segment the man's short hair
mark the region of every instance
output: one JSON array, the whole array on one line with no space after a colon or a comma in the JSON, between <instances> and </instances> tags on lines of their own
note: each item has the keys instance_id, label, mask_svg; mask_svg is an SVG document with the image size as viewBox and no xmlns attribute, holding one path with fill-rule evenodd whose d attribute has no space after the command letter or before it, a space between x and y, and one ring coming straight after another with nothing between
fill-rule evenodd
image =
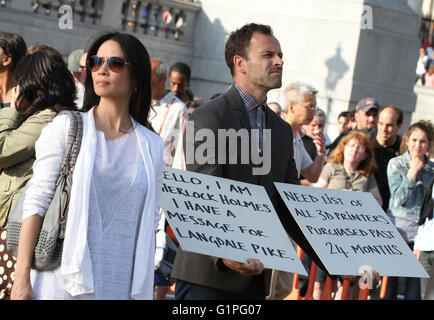
<instances>
[{"instance_id":1,"label":"man's short hair","mask_svg":"<svg viewBox=\"0 0 434 320\"><path fill-rule=\"evenodd\" d=\"M69 54L67 64L68 70L71 72L78 72L80 69L80 60L84 52L84 50L82 49L78 49L74 50Z\"/></svg>"},{"instance_id":2,"label":"man's short hair","mask_svg":"<svg viewBox=\"0 0 434 320\"><path fill-rule=\"evenodd\" d=\"M270 105L276 105L278 110L277 112L281 112L283 111L282 108L278 102L272 101L271 102L267 102L267 104L271 109ZM274 112L274 109L273 110Z\"/></svg>"},{"instance_id":3,"label":"man's short hair","mask_svg":"<svg viewBox=\"0 0 434 320\"><path fill-rule=\"evenodd\" d=\"M151 64L152 66L152 61L156 61L154 62L158 64L157 65L152 71L155 76L164 75L168 74L167 73L167 67L165 63L161 60L156 58L152 58L154 59L151 59Z\"/></svg>"},{"instance_id":4,"label":"man's short hair","mask_svg":"<svg viewBox=\"0 0 434 320\"><path fill-rule=\"evenodd\" d=\"M316 95L319 91L309 84L308 84L301 82L294 82L287 86L284 92L285 103L284 106L284 111L286 112L290 103L299 103L304 101L305 97L305 95Z\"/></svg>"},{"instance_id":5,"label":"man's short hair","mask_svg":"<svg viewBox=\"0 0 434 320\"><path fill-rule=\"evenodd\" d=\"M390 105L386 105L382 107L381 107L378 113L378 116L384 109L389 108L393 110L397 113L398 113L397 124L397 125L401 125L403 122L403 113L400 109L393 105L389 104Z\"/></svg>"},{"instance_id":6,"label":"man's short hair","mask_svg":"<svg viewBox=\"0 0 434 320\"><path fill-rule=\"evenodd\" d=\"M254 32L259 32L266 35L273 35L271 27L267 25L252 23L245 25L237 30L230 33L226 42L225 49L225 57L226 63L230 70L232 75L234 75L234 69L233 56L237 55L241 56L247 59L246 49L249 47L251 38Z\"/></svg>"},{"instance_id":7,"label":"man's short hair","mask_svg":"<svg viewBox=\"0 0 434 320\"><path fill-rule=\"evenodd\" d=\"M169 71L169 76L172 71L176 71L180 73L185 76L186 79L189 83L191 75L191 71L190 67L186 64L182 62L176 62L176 63L172 65Z\"/></svg>"},{"instance_id":8,"label":"man's short hair","mask_svg":"<svg viewBox=\"0 0 434 320\"><path fill-rule=\"evenodd\" d=\"M315 114L313 118L313 120L318 121L323 121L325 124L327 121L327 116L325 112L322 109L318 108L317 110L316 108Z\"/></svg>"},{"instance_id":9,"label":"man's short hair","mask_svg":"<svg viewBox=\"0 0 434 320\"><path fill-rule=\"evenodd\" d=\"M338 119L342 117L345 117L348 121L349 119L349 111L343 111L339 113L338 118Z\"/></svg>"}]
</instances>

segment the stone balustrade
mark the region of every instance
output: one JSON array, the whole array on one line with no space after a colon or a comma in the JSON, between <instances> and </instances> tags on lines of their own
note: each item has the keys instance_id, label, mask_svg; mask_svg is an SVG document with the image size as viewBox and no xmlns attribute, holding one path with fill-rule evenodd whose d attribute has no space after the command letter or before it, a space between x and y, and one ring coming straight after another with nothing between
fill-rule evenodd
<instances>
[{"instance_id":1,"label":"stone balustrade","mask_svg":"<svg viewBox=\"0 0 434 320\"><path fill-rule=\"evenodd\" d=\"M172 0L0 0L0 8L3 7L17 10L33 14L41 18L58 19L62 13L58 10L64 5L69 5L72 9L74 23L81 23L90 25L113 28L136 34L161 38L191 43L193 39L192 35L193 31L196 14L200 9L200 4L192 1Z\"/></svg>"},{"instance_id":2,"label":"stone balustrade","mask_svg":"<svg viewBox=\"0 0 434 320\"><path fill-rule=\"evenodd\" d=\"M128 0L123 2L121 23L124 30L131 32L177 40L185 38L186 24L194 24L194 17L192 14L201 8L196 4L183 1L146 1Z\"/></svg>"}]
</instances>

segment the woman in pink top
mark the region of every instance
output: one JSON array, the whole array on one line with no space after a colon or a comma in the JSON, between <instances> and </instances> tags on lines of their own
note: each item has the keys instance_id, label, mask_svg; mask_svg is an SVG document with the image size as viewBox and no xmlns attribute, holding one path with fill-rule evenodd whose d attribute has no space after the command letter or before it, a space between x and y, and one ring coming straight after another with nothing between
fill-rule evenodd
<instances>
[{"instance_id":1,"label":"woman in pink top","mask_svg":"<svg viewBox=\"0 0 434 320\"><path fill-rule=\"evenodd\" d=\"M434 88L434 64L432 64L429 68L428 72L425 75L425 87Z\"/></svg>"}]
</instances>

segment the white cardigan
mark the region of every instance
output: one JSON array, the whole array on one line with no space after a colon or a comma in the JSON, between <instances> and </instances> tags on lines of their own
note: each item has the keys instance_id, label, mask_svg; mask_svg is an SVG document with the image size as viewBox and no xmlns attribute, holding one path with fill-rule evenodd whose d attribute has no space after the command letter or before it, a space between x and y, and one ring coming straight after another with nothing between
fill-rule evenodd
<instances>
[{"instance_id":1,"label":"white cardigan","mask_svg":"<svg viewBox=\"0 0 434 320\"><path fill-rule=\"evenodd\" d=\"M89 249L87 243L87 231L90 185L96 149L96 131L92 107L90 111L82 113L83 123L83 136L82 143L73 175L73 180L63 252L59 275L60 286L73 296L93 292L93 280ZM135 121L131 118L146 172L147 189L144 208L142 214L135 252L135 257L131 297L135 299L152 299L153 293L155 234L160 217L159 208L164 165L163 156L164 146L160 137ZM33 167L34 174L29 183L23 208L23 219L35 214L44 215L54 194L56 180L59 174L69 129L69 118L65 115L57 117L44 128L35 146L36 152L36 160Z\"/></svg>"}]
</instances>

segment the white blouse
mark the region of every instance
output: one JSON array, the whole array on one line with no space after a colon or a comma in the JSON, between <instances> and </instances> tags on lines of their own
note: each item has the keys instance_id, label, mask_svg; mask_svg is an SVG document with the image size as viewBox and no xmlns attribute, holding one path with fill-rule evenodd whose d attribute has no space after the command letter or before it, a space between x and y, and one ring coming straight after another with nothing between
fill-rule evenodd
<instances>
[{"instance_id":1,"label":"white blouse","mask_svg":"<svg viewBox=\"0 0 434 320\"><path fill-rule=\"evenodd\" d=\"M92 110L83 114L83 136L82 145L75 169L61 266L54 271L38 272L33 269L31 275L35 298L46 299L152 299L153 276L154 236L159 218L159 194L164 164L162 155L163 146L160 138L135 122L132 130L117 140L107 140L102 132L95 130ZM24 218L33 214L39 214L43 216L54 191L55 180L58 174L69 127L69 120L65 115L56 118L44 130L36 144L36 160L34 166L34 175L29 182L24 205Z\"/></svg>"},{"instance_id":2,"label":"white blouse","mask_svg":"<svg viewBox=\"0 0 434 320\"><path fill-rule=\"evenodd\" d=\"M423 225L419 226L414 242L414 249L416 250L427 251L433 251L434 249L434 218L429 219L427 217ZM432 196L433 202L434 200L434 189L433 187Z\"/></svg>"}]
</instances>

